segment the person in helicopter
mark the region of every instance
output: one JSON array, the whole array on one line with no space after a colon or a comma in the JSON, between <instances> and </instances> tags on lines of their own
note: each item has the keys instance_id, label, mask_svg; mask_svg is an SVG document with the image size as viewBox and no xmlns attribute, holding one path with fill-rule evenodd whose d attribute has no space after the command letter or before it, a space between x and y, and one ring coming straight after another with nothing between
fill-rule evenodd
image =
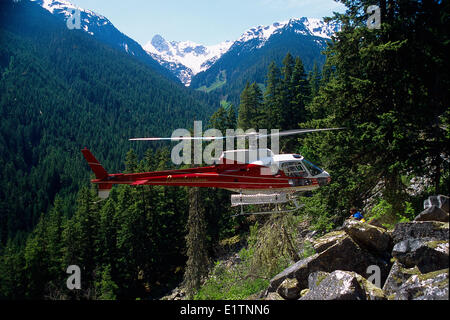
<instances>
[{"instance_id":1,"label":"person in helicopter","mask_svg":"<svg viewBox=\"0 0 450 320\"><path fill-rule=\"evenodd\" d=\"M351 215L350 216L349 218L352 218L360 221L365 222L364 216L361 213L357 208L353 207L350 210Z\"/></svg>"}]
</instances>

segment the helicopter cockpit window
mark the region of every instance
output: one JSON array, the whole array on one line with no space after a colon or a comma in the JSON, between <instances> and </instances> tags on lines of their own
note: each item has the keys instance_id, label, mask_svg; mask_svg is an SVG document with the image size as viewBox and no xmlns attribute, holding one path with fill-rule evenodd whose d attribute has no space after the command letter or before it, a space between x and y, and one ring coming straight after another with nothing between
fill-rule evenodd
<instances>
[{"instance_id":1,"label":"helicopter cockpit window","mask_svg":"<svg viewBox=\"0 0 450 320\"><path fill-rule=\"evenodd\" d=\"M310 173L314 176L319 174L323 172L324 171L310 162L304 159L303 162L303 163Z\"/></svg>"},{"instance_id":2,"label":"helicopter cockpit window","mask_svg":"<svg viewBox=\"0 0 450 320\"><path fill-rule=\"evenodd\" d=\"M282 163L281 168L288 177L303 177L307 175L307 173L305 169L301 164L301 163L296 161L292 161L290 162L286 162Z\"/></svg>"}]
</instances>

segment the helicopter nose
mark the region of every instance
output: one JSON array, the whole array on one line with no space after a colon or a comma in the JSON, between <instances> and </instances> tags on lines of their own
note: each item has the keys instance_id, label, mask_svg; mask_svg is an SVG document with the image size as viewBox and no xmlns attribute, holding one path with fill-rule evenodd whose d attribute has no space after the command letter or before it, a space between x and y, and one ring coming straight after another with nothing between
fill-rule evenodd
<instances>
[{"instance_id":1,"label":"helicopter nose","mask_svg":"<svg viewBox=\"0 0 450 320\"><path fill-rule=\"evenodd\" d=\"M326 179L326 184L329 184L331 181L331 177L329 173L325 171L323 171L322 174L323 174L325 179Z\"/></svg>"}]
</instances>

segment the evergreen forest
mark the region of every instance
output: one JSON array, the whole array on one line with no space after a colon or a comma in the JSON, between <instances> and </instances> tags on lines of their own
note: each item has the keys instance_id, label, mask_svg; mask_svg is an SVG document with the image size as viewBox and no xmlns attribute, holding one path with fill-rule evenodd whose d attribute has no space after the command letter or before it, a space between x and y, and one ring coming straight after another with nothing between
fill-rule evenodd
<instances>
[{"instance_id":1,"label":"evergreen forest","mask_svg":"<svg viewBox=\"0 0 450 320\"><path fill-rule=\"evenodd\" d=\"M310 254L312 249L305 246L301 254L291 246L298 235L298 226L305 222L320 235L344 223L350 207L359 207L368 219L376 219L388 227L399 221L409 221L422 209L424 198L434 194L449 195L449 78L448 67L450 7L448 1L376 0L381 10L381 29L368 29L366 8L374 1L358 0L341 0L348 10L328 18L342 26L324 51L324 66L302 61L298 54L283 52L284 60L269 62L263 78L241 84L239 102L220 104L218 95L184 87L129 56L97 41L81 31L71 31L49 14L26 2L1 4L0 19L0 275L0 299L97 299L114 300L159 299L181 285L190 299L245 299L266 288L270 278L295 261ZM87 146L109 172L140 172L173 169L170 143L131 143L128 138L143 136L169 136L175 128L192 128L194 120L203 120L206 127L220 129L254 129L343 128L339 130L280 138L280 153L299 153L331 174L331 183L301 197L302 208L291 214L233 216L237 209L230 207L230 192L218 189L156 186L114 186L107 200L100 200L90 180L93 176L80 151ZM81 267L81 290L70 290L66 287L67 269L71 264ZM219 259L238 253L241 264L230 272Z\"/></svg>"}]
</instances>

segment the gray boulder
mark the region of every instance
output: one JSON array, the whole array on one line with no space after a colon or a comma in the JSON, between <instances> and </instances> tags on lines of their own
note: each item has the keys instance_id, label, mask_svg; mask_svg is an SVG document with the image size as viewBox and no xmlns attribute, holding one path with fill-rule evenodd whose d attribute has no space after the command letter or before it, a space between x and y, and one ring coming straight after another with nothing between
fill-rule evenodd
<instances>
[{"instance_id":1,"label":"gray boulder","mask_svg":"<svg viewBox=\"0 0 450 320\"><path fill-rule=\"evenodd\" d=\"M444 240L448 241L449 237L449 223L434 221L413 221L409 222L401 223L397 223L392 233L393 243L395 244L408 239L413 238L426 238L430 240L438 240L436 241Z\"/></svg>"},{"instance_id":2,"label":"gray boulder","mask_svg":"<svg viewBox=\"0 0 450 320\"><path fill-rule=\"evenodd\" d=\"M313 247L316 253L319 253L324 251L333 245L342 240L347 236L346 232L343 230L339 230L341 231L336 231L330 232L317 239L313 240Z\"/></svg>"},{"instance_id":3,"label":"gray boulder","mask_svg":"<svg viewBox=\"0 0 450 320\"><path fill-rule=\"evenodd\" d=\"M446 268L449 266L449 244L448 240L434 241L430 241L425 238L417 238L415 239L408 239L400 242L395 245L392 251L392 255L401 263L405 266L409 268L416 266L422 273L426 273Z\"/></svg>"},{"instance_id":4,"label":"gray boulder","mask_svg":"<svg viewBox=\"0 0 450 320\"><path fill-rule=\"evenodd\" d=\"M383 290L377 287L357 273L348 271L336 270L331 273L321 272L315 272L309 276L309 282L310 286L308 290L299 300L386 300Z\"/></svg>"},{"instance_id":5,"label":"gray boulder","mask_svg":"<svg viewBox=\"0 0 450 320\"><path fill-rule=\"evenodd\" d=\"M381 275L381 283L383 283L389 273L390 267L388 262L377 257L362 248L347 235L333 245L321 252L304 259L300 260L271 279L268 292L272 292L276 291L281 283L287 278L296 278L298 282L300 290L307 288L308 284L308 277L311 272L319 271L332 272L336 270L353 271L357 273L366 275L367 268L372 265L376 265L380 267Z\"/></svg>"},{"instance_id":6,"label":"gray boulder","mask_svg":"<svg viewBox=\"0 0 450 320\"><path fill-rule=\"evenodd\" d=\"M361 286L354 272L349 272L338 270L336 270L323 279L320 283L299 299L302 300L366 300L366 295L364 290Z\"/></svg>"},{"instance_id":7,"label":"gray boulder","mask_svg":"<svg viewBox=\"0 0 450 320\"><path fill-rule=\"evenodd\" d=\"M449 213L436 206L432 205L434 206L429 207L420 213L414 220L415 221L437 221L448 222L449 220Z\"/></svg>"},{"instance_id":8,"label":"gray boulder","mask_svg":"<svg viewBox=\"0 0 450 320\"><path fill-rule=\"evenodd\" d=\"M435 206L441 209L445 212L449 213L449 197L444 195L438 195L436 196L429 196L429 198L424 201L424 209L427 209L433 206Z\"/></svg>"},{"instance_id":9,"label":"gray boulder","mask_svg":"<svg viewBox=\"0 0 450 320\"><path fill-rule=\"evenodd\" d=\"M384 254L390 251L392 247L392 240L390 235L385 229L363 222L356 220L349 219L345 221L343 226L346 233L350 235L359 245L375 252Z\"/></svg>"},{"instance_id":10,"label":"gray boulder","mask_svg":"<svg viewBox=\"0 0 450 320\"><path fill-rule=\"evenodd\" d=\"M416 265L412 268L406 268L400 263L396 260L392 266L391 270L388 276L382 289L388 297L398 291L399 289L411 276L421 274Z\"/></svg>"},{"instance_id":11,"label":"gray boulder","mask_svg":"<svg viewBox=\"0 0 450 320\"><path fill-rule=\"evenodd\" d=\"M432 272L424 274L414 275L409 278L398 290L394 296L394 300L449 300L449 268L446 269Z\"/></svg>"},{"instance_id":12,"label":"gray boulder","mask_svg":"<svg viewBox=\"0 0 450 320\"><path fill-rule=\"evenodd\" d=\"M308 277L308 287L311 291L312 290L318 286L321 282L323 280L331 273L321 271L317 271L317 272L310 273Z\"/></svg>"}]
</instances>

